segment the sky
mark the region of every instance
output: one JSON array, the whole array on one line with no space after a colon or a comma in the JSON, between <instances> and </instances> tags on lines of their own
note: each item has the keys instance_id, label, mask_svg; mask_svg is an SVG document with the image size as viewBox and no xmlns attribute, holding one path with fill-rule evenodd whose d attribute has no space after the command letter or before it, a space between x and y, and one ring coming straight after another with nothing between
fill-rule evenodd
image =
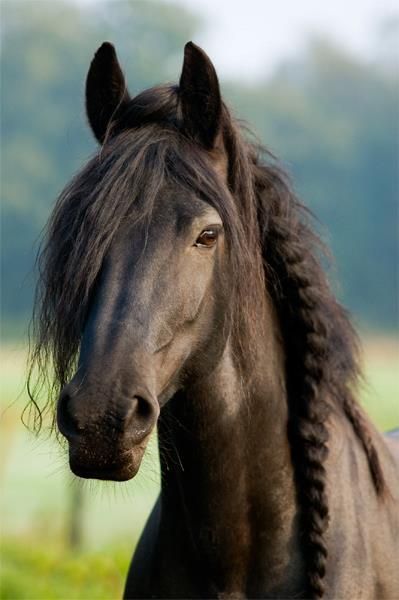
<instances>
[{"instance_id":1,"label":"sky","mask_svg":"<svg viewBox=\"0 0 399 600\"><path fill-rule=\"evenodd\" d=\"M281 59L295 55L303 48L309 35L316 33L324 34L339 44L357 53L371 58L376 49L376 28L386 16L399 15L399 5L397 0L218 0L173 0L203 16L207 25L194 41L204 47L221 73L226 76L239 74L248 79L269 74Z\"/></svg>"},{"instance_id":2,"label":"sky","mask_svg":"<svg viewBox=\"0 0 399 600\"><path fill-rule=\"evenodd\" d=\"M202 18L204 26L193 41L203 47L212 59L221 77L234 78L240 77L249 81L270 75L276 65L286 58L294 57L303 50L310 36L316 34L328 38L338 45L372 61L378 48L377 39L377 29L385 18L395 16L399 20L399 0L160 0L167 3L181 5ZM100 0L72 0L79 4L95 4ZM112 3L121 0L107 0ZM397 53L399 61L399 47Z\"/></svg>"}]
</instances>

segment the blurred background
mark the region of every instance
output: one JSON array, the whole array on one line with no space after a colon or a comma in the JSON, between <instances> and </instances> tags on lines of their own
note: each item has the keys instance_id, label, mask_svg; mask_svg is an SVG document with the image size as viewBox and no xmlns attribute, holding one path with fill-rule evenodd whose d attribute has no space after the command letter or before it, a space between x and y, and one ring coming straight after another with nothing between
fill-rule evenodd
<instances>
[{"instance_id":1,"label":"blurred background","mask_svg":"<svg viewBox=\"0 0 399 600\"><path fill-rule=\"evenodd\" d=\"M157 83L179 79L184 43L191 39L204 47L216 65L225 98L236 114L246 121L291 174L299 194L317 216L321 234L331 247L336 263L330 274L339 297L349 308L360 331L364 348L365 381L359 392L363 403L380 429L399 425L398 273L399 43L399 12L390 0L336 0L328 5L315 0L246 1L184 0L84 1L1 0L1 132L2 267L1 432L1 597L10 599L79 598L120 598L130 555L160 486L155 442L149 450L139 477L126 484L79 483L69 476L65 451L44 432L38 439L24 428L19 417L26 402L24 383L28 322L31 314L35 275L34 260L41 232L59 191L96 148L84 116L84 81L93 52L105 40L114 41L132 93Z\"/></svg>"}]
</instances>

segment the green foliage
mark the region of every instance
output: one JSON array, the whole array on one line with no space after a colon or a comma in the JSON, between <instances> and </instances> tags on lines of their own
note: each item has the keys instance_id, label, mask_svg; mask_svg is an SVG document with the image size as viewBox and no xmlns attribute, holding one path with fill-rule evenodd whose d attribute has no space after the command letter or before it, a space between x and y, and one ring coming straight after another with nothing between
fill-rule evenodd
<instances>
[{"instance_id":1,"label":"green foliage","mask_svg":"<svg viewBox=\"0 0 399 600\"><path fill-rule=\"evenodd\" d=\"M2 285L4 317L14 323L6 330L12 335L15 323L31 313L34 282L33 265L38 239L58 192L94 149L95 144L85 124L84 109L84 81L94 50L106 39L115 42L133 93L159 82L177 79L181 63L183 46L198 30L199 20L180 7L155 0L118 1L84 6L44 0L39 2L2 0L2 154ZM299 193L326 227L337 262L337 272L342 288L341 296L362 323L372 328L397 325L397 271L395 264L398 207L397 198L398 121L397 117L398 83L391 51L373 65L350 56L317 38L296 60L281 65L272 78L250 87L233 82L224 86L225 97L249 123L264 143L283 159L294 177ZM398 28L388 22L391 48Z\"/></svg>"},{"instance_id":2,"label":"green foliage","mask_svg":"<svg viewBox=\"0 0 399 600\"><path fill-rule=\"evenodd\" d=\"M57 195L67 181L94 149L95 144L85 123L84 110L84 83L89 64L97 47L106 39L116 42L122 63L128 66L128 77L134 92L166 79L171 71L177 72L183 45L194 31L196 20L181 8L177 14L175 8L162 2L122 1L101 10L96 6L81 9L71 4L42 0L38 2L14 2L5 0L2 4L3 29L2 84L2 102L1 123L3 140L1 158L3 178L2 185L2 247L3 307L5 319L24 317L31 312L33 283L33 260L38 247L37 241Z\"/></svg>"},{"instance_id":3,"label":"green foliage","mask_svg":"<svg viewBox=\"0 0 399 600\"><path fill-rule=\"evenodd\" d=\"M331 277L340 280L341 288L337 287L339 295L362 323L374 328L398 325L398 275L396 263L397 255L398 192L397 163L399 154L398 81L394 71L384 69L382 65L371 65L349 56L322 40L315 40L309 45L307 54L294 62L282 65L272 80L253 89L231 89L231 96L238 113L257 125L256 130L261 138L276 155L282 157L293 177L299 194L326 228L321 228L321 233L331 247L336 260L337 270Z\"/></svg>"},{"instance_id":4,"label":"green foliage","mask_svg":"<svg viewBox=\"0 0 399 600\"><path fill-rule=\"evenodd\" d=\"M42 544L39 538L28 539L8 538L2 540L2 556L0 579L0 597L4 600L17 600L21 599L40 600L77 600L116 599L121 597L132 549L124 545L115 546L115 544L96 552L90 551L74 553L53 543Z\"/></svg>"}]
</instances>

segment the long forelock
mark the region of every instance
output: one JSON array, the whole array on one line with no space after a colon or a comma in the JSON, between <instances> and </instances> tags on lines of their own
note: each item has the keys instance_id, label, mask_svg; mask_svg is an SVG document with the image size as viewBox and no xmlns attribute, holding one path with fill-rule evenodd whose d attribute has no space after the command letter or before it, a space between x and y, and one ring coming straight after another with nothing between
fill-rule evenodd
<instances>
[{"instance_id":1,"label":"long forelock","mask_svg":"<svg viewBox=\"0 0 399 600\"><path fill-rule=\"evenodd\" d=\"M28 388L34 405L41 386L47 386L47 398L55 398L74 372L81 334L89 305L91 294L105 257L114 237L124 220L149 223L156 200L163 186L172 184L197 195L218 210L225 225L235 283L240 281L239 272L249 277L252 263L250 250L245 243L246 232L240 212L232 196L217 176L205 152L181 136L172 128L155 123L149 123L136 129L126 130L108 139L106 143L72 180L58 198L48 224L38 262L39 277L32 328L31 373ZM237 306L248 301L247 294L241 292L242 302L235 302ZM240 294L239 286L234 283L236 294ZM39 410L37 423L40 428L41 415Z\"/></svg>"}]
</instances>

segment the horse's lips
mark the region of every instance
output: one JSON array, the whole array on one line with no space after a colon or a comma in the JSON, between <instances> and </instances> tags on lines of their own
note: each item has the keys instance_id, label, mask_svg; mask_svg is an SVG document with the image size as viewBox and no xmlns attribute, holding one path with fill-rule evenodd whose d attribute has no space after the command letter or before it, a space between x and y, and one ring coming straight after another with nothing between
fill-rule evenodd
<instances>
[{"instance_id":1,"label":"horse's lips","mask_svg":"<svg viewBox=\"0 0 399 600\"><path fill-rule=\"evenodd\" d=\"M144 448L136 448L122 453L121 457L113 460L98 460L95 455L91 454L88 461L87 452L83 453L70 450L69 455L69 463L71 471L77 476L83 478L116 481L126 481L134 477L137 473L139 469L144 451Z\"/></svg>"}]
</instances>

